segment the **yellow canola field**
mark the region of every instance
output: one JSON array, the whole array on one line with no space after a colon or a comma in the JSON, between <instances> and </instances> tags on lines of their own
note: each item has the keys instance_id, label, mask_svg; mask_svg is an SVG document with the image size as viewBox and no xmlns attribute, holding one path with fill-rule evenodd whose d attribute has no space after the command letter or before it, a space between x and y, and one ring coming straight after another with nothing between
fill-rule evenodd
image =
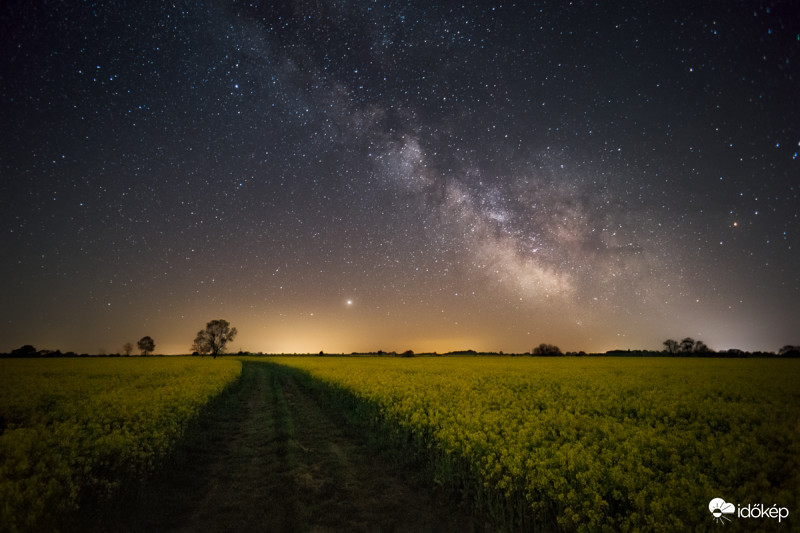
<instances>
[{"instance_id":1,"label":"yellow canola field","mask_svg":"<svg viewBox=\"0 0 800 533\"><path fill-rule=\"evenodd\" d=\"M188 423L209 400L237 378L242 370L240 361L191 358L109 358L71 359L0 359L0 531L30 531L54 528L65 514L75 511L82 495L104 496L113 493L122 480L143 479L183 433Z\"/></svg>"},{"instance_id":2,"label":"yellow canola field","mask_svg":"<svg viewBox=\"0 0 800 533\"><path fill-rule=\"evenodd\" d=\"M406 442L429 450L441 481L462 490L496 523L508 529L540 529L555 521L564 531L711 531L719 528L708 508L713 497L740 505L751 504L776 505L797 514L800 483L800 361L666 358L550 358L509 357L373 358L275 357L274 362L304 369L314 376L349 391L378 408L379 418L391 421L407 433ZM728 529L748 527L764 530L788 525L764 518L736 521Z\"/></svg>"}]
</instances>

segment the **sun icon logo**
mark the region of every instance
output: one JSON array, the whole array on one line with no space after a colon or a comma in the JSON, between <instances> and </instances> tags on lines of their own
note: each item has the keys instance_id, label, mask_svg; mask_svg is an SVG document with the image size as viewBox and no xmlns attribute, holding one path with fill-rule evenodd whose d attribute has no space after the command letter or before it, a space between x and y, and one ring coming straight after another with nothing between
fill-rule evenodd
<instances>
[{"instance_id":1,"label":"sun icon logo","mask_svg":"<svg viewBox=\"0 0 800 533\"><path fill-rule=\"evenodd\" d=\"M724 520L731 521L726 515L735 513L735 505L727 502L720 498L714 498L709 503L709 510L712 514L715 521L724 524Z\"/></svg>"}]
</instances>

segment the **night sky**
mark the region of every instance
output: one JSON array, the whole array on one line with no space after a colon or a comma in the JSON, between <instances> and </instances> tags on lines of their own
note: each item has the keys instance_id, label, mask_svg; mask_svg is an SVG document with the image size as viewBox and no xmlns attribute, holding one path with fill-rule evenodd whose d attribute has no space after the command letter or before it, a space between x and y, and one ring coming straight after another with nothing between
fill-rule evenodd
<instances>
[{"instance_id":1,"label":"night sky","mask_svg":"<svg viewBox=\"0 0 800 533\"><path fill-rule=\"evenodd\" d=\"M795 1L430 2L312 1L39 2L20 0L2 3L0 208L0 352L24 345L91 353L120 351L123 343L151 335L158 353L187 353L196 333L209 319L224 318L240 329L231 349L269 352L438 351L464 349L521 352L547 341L565 350L661 349L664 339L691 336L715 349L778 350L783 344L800 344L800 16Z\"/></svg>"}]
</instances>

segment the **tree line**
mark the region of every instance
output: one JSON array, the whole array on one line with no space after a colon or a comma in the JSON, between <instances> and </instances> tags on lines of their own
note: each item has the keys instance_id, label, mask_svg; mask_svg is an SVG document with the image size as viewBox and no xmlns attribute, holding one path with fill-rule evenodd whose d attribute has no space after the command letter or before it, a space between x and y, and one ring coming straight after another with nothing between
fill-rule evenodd
<instances>
[{"instance_id":1,"label":"tree line","mask_svg":"<svg viewBox=\"0 0 800 533\"><path fill-rule=\"evenodd\" d=\"M13 350L7 354L0 354L9 357L87 357L90 355L86 353L79 354L71 351L65 352L58 350L50 350L48 349L38 350L32 345L27 344ZM155 348L155 343L151 336L144 336L135 344L139 351L140 355L145 356L152 354ZM123 345L120 353L114 353L110 354L102 353L95 355L110 356L131 356L134 351L134 346L132 342L127 342Z\"/></svg>"},{"instance_id":2,"label":"tree line","mask_svg":"<svg viewBox=\"0 0 800 533\"><path fill-rule=\"evenodd\" d=\"M199 331L191 347L193 354L202 356L209 354L215 358L225 352L228 343L233 340L238 332L235 327L231 327L228 321L218 318L207 323L205 328ZM74 352L62 352L58 350L38 350L32 345L24 345L6 354L0 354L0 356L11 357L88 357L88 354L78 354ZM149 335L141 338L136 344L141 356L147 356L153 353L156 345L154 339ZM121 353L107 355L109 356L131 356L134 351L134 343L126 342L122 347Z\"/></svg>"},{"instance_id":3,"label":"tree line","mask_svg":"<svg viewBox=\"0 0 800 533\"><path fill-rule=\"evenodd\" d=\"M687 354L691 353L700 354L707 354L713 351L702 341L698 340L696 341L689 337L687 337L679 342L672 339L668 339L663 342L666 352L673 355L680 353Z\"/></svg>"},{"instance_id":4,"label":"tree line","mask_svg":"<svg viewBox=\"0 0 800 533\"><path fill-rule=\"evenodd\" d=\"M584 352L564 352L555 344L541 343L526 354L506 354L511 355L556 356L664 356L764 357L777 356L788 358L800 358L800 345L784 345L776 352L747 352L735 349L716 351L712 349L702 341L687 337L679 341L668 339L663 342L664 351L636 350L614 350L599 354L588 354ZM225 319L217 319L207 322L204 329L199 330L190 348L192 355L201 356L210 355L214 358L225 353L228 344L236 337L238 330ZM88 356L88 354L78 354L74 352L63 353L58 350L38 350L31 345L25 345L6 354L0 354L0 357L67 357ZM144 336L136 344L141 356L151 355L155 349L155 342L151 336ZM488 353L470 350L451 351L443 355L491 355ZM135 351L133 343L127 342L123 345L121 354L109 354L109 356L130 355ZM399 354L404 357L411 357L415 355L411 349ZM378 350L375 355L397 355L396 352L385 352ZM503 352L493 352L494 355L503 355ZM322 352L318 355L326 355Z\"/></svg>"}]
</instances>

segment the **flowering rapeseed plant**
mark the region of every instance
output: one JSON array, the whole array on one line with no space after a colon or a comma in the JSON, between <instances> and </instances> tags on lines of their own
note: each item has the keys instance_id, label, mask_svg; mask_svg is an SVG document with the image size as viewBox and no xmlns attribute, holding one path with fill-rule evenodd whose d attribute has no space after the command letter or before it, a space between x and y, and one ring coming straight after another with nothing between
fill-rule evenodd
<instances>
[{"instance_id":1,"label":"flowering rapeseed plant","mask_svg":"<svg viewBox=\"0 0 800 533\"><path fill-rule=\"evenodd\" d=\"M0 361L0 512L0 531L28 531L55 528L59 517L75 510L81 494L111 495L123 479L143 479L181 436L188 422L209 399L220 392L241 373L241 363L235 360L215 361L193 358L103 359L13 359Z\"/></svg>"},{"instance_id":2,"label":"flowering rapeseed plant","mask_svg":"<svg viewBox=\"0 0 800 533\"><path fill-rule=\"evenodd\" d=\"M800 364L796 361L766 360L583 358L542 359L538 358L281 358L273 361L308 370L311 375L351 393L377 409L381 420L389 422L432 458L438 469L437 478L471 495L476 505L503 527L514 529L555 523L566 531L669 531L709 528L707 501L721 493L735 501L770 501L796 510L800 485L800 424Z\"/></svg>"}]
</instances>

